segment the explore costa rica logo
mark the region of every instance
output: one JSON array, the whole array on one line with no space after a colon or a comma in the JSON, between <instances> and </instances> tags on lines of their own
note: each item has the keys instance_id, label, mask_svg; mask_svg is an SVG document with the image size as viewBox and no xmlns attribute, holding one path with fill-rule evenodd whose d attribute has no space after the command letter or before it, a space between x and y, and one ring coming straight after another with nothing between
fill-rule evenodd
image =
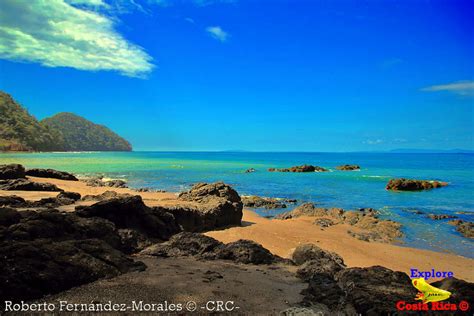
<instances>
[{"instance_id":1,"label":"explore costa rica logo","mask_svg":"<svg viewBox=\"0 0 474 316\"><path fill-rule=\"evenodd\" d=\"M412 303L404 301L397 301L396 306L397 310L404 311L458 311L456 310L467 311L470 307L468 302L462 301L458 304L454 303L444 302L443 301L448 299L452 294L451 292L437 288L426 282L424 278L420 277L421 278L412 279L412 285L419 291L414 299L422 302Z\"/></svg>"}]
</instances>

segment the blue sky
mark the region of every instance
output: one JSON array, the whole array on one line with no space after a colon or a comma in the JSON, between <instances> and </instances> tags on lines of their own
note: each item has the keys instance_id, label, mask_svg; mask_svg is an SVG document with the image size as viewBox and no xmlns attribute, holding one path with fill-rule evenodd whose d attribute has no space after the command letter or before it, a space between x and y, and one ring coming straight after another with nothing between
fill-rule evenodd
<instances>
[{"instance_id":1,"label":"blue sky","mask_svg":"<svg viewBox=\"0 0 474 316\"><path fill-rule=\"evenodd\" d=\"M474 9L474 1L347 1L143 0L51 0L47 1L3 0L0 6L0 89L11 94L39 119L64 111L73 112L109 127L131 141L135 150L225 150L292 151L332 151L387 150L398 148L450 149L455 148L474 149Z\"/></svg>"}]
</instances>

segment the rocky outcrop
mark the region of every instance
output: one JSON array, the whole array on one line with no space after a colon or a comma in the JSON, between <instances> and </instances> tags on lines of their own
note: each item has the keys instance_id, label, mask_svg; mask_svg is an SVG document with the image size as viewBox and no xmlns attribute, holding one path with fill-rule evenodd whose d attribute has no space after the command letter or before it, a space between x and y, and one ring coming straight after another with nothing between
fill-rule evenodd
<instances>
[{"instance_id":1,"label":"rocky outcrop","mask_svg":"<svg viewBox=\"0 0 474 316\"><path fill-rule=\"evenodd\" d=\"M324 250L312 244L303 244L296 248L292 256L292 260L301 267L297 271L297 275L304 280L308 281L316 274L326 274L331 276L338 272L346 267L342 258L335 253Z\"/></svg>"},{"instance_id":2,"label":"rocky outcrop","mask_svg":"<svg viewBox=\"0 0 474 316\"><path fill-rule=\"evenodd\" d=\"M0 180L12 179L25 178L25 169L22 165L18 164L10 164L6 165L0 165Z\"/></svg>"},{"instance_id":3,"label":"rocky outcrop","mask_svg":"<svg viewBox=\"0 0 474 316\"><path fill-rule=\"evenodd\" d=\"M78 216L86 218L98 217L106 219L115 224L116 228L128 228L136 230L142 233L149 238L157 238L163 240L167 240L174 234L180 231L179 227L177 226L173 215L160 208L150 208L146 206L140 196L127 196L125 197L120 197L98 202L90 206L80 206L76 207L76 212Z\"/></svg>"},{"instance_id":4,"label":"rocky outcrop","mask_svg":"<svg viewBox=\"0 0 474 316\"><path fill-rule=\"evenodd\" d=\"M80 199L80 194L73 192L60 192L57 197L42 198L42 199L35 201L27 201L24 199L15 195L11 196L0 196L0 206L8 206L16 208L52 208L64 205L68 205L73 204Z\"/></svg>"},{"instance_id":5,"label":"rocky outcrop","mask_svg":"<svg viewBox=\"0 0 474 316\"><path fill-rule=\"evenodd\" d=\"M153 245L142 251L141 254L164 257L194 256L199 259L214 260L230 260L238 263L251 264L270 264L282 259L273 255L259 244L248 240L240 240L226 244L220 242L211 237L206 236L199 233L182 232L170 238L168 242Z\"/></svg>"},{"instance_id":6,"label":"rocky outcrop","mask_svg":"<svg viewBox=\"0 0 474 316\"><path fill-rule=\"evenodd\" d=\"M341 165L336 167L337 170L344 171L349 171L360 170L360 166L358 165L351 165L347 164L345 165Z\"/></svg>"},{"instance_id":7,"label":"rocky outcrop","mask_svg":"<svg viewBox=\"0 0 474 316\"><path fill-rule=\"evenodd\" d=\"M74 181L78 181L78 179L72 174L67 172L54 170L52 169L30 169L26 171L26 175L29 176L45 178L52 178L57 179Z\"/></svg>"},{"instance_id":8,"label":"rocky outcrop","mask_svg":"<svg viewBox=\"0 0 474 316\"><path fill-rule=\"evenodd\" d=\"M96 177L85 180L86 184L87 185L93 187L103 187L122 188L126 188L128 187L126 182L122 180L118 179L106 179L102 177Z\"/></svg>"},{"instance_id":9,"label":"rocky outcrop","mask_svg":"<svg viewBox=\"0 0 474 316\"><path fill-rule=\"evenodd\" d=\"M467 238L474 238L474 223L472 222L461 220L453 220L448 223L455 226L457 231Z\"/></svg>"},{"instance_id":10,"label":"rocky outcrop","mask_svg":"<svg viewBox=\"0 0 474 316\"><path fill-rule=\"evenodd\" d=\"M310 165L302 165L300 166L296 166L288 168L269 168L268 171L273 172L325 172L329 171L329 170L322 167Z\"/></svg>"},{"instance_id":11,"label":"rocky outcrop","mask_svg":"<svg viewBox=\"0 0 474 316\"><path fill-rule=\"evenodd\" d=\"M449 185L445 182L436 181L422 180L418 180L399 178L401 179L392 179L387 183L386 188L387 190L400 191L416 191L427 190L435 188L439 188Z\"/></svg>"},{"instance_id":12,"label":"rocky outcrop","mask_svg":"<svg viewBox=\"0 0 474 316\"><path fill-rule=\"evenodd\" d=\"M449 299L450 303L458 304L462 301L468 302L471 312L474 305L474 283L472 283L452 277L453 278L447 278L431 283L434 286L441 289L446 290L452 293ZM463 311L458 311L460 315L465 315Z\"/></svg>"},{"instance_id":13,"label":"rocky outcrop","mask_svg":"<svg viewBox=\"0 0 474 316\"><path fill-rule=\"evenodd\" d=\"M115 198L122 197L130 197L133 195L129 194L121 194L114 191L106 191L102 193L97 195L86 195L81 198L82 201L103 201Z\"/></svg>"},{"instance_id":14,"label":"rocky outcrop","mask_svg":"<svg viewBox=\"0 0 474 316\"><path fill-rule=\"evenodd\" d=\"M243 206L241 199L237 192L229 186L221 182L211 184L201 183L194 185L191 190L184 192L179 195L180 200L195 203L189 204L185 204L167 208L157 207L173 214L177 222L185 231L196 232L234 225L240 225L243 214L242 212Z\"/></svg>"},{"instance_id":15,"label":"rocky outcrop","mask_svg":"<svg viewBox=\"0 0 474 316\"><path fill-rule=\"evenodd\" d=\"M302 216L317 217L315 224L321 227L327 227L339 224L348 224L364 231L362 232L355 232L349 229L348 233L354 237L366 241L391 242L396 239L402 237L401 224L390 220L382 220L378 218L378 212L372 208L361 209L354 211L345 211L339 208L319 208L311 203L304 203L291 211L277 215L274 219L280 219L285 220L295 218Z\"/></svg>"},{"instance_id":16,"label":"rocky outcrop","mask_svg":"<svg viewBox=\"0 0 474 316\"><path fill-rule=\"evenodd\" d=\"M273 209L286 208L287 206L283 201L285 200L281 199L264 197L252 196L242 196L242 200L244 207L257 208Z\"/></svg>"},{"instance_id":17,"label":"rocky outcrop","mask_svg":"<svg viewBox=\"0 0 474 316\"><path fill-rule=\"evenodd\" d=\"M113 223L102 218L82 218L73 213L63 213L52 209L39 212L33 211L25 211L19 212L10 208L0 208L0 258L2 258L2 267L0 275L0 300L28 300L59 292L82 284L91 282L101 278L112 277L130 271L142 270L146 267L141 262L135 262L120 251L123 246L121 239Z\"/></svg>"},{"instance_id":18,"label":"rocky outcrop","mask_svg":"<svg viewBox=\"0 0 474 316\"><path fill-rule=\"evenodd\" d=\"M58 191L60 192L64 190L58 188L55 184L34 182L27 179L23 179L19 178L20 179L0 180L0 190L10 190L33 191Z\"/></svg>"},{"instance_id":19,"label":"rocky outcrop","mask_svg":"<svg viewBox=\"0 0 474 316\"><path fill-rule=\"evenodd\" d=\"M452 219L456 218L458 217L454 215L444 214L428 214L427 217L433 220L437 220Z\"/></svg>"}]
</instances>

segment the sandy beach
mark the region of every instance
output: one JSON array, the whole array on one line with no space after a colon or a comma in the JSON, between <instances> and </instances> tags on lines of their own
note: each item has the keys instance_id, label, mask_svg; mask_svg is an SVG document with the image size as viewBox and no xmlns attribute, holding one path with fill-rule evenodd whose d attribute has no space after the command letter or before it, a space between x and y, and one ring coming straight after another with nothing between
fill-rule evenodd
<instances>
[{"instance_id":1,"label":"sandy beach","mask_svg":"<svg viewBox=\"0 0 474 316\"><path fill-rule=\"evenodd\" d=\"M261 244L273 253L282 257L290 258L293 251L298 245L306 243L314 243L323 249L335 252L341 256L348 267L366 267L378 265L409 274L412 267L422 271L429 271L433 268L440 271L452 271L455 277L472 282L474 281L474 260L456 255L406 247L390 244L375 242L365 242L352 237L347 232L348 228L355 230L348 225L342 224L322 229L312 223L314 219L307 217L302 217L285 221L260 217L251 210L244 209L244 214L241 227L233 227L209 232L205 234L226 243L240 239L249 239ZM148 206L173 205L188 203L177 199L177 194L170 192L137 192L127 188L90 187L81 181L67 181L63 180L29 177L32 181L53 183L65 191L78 192L83 196L99 194L108 191L140 195ZM57 192L11 191L0 191L0 196L16 195L29 200L38 200L45 197L55 197ZM69 205L58 208L65 211L74 210L75 205ZM93 202L77 202L83 204L90 204Z\"/></svg>"}]
</instances>

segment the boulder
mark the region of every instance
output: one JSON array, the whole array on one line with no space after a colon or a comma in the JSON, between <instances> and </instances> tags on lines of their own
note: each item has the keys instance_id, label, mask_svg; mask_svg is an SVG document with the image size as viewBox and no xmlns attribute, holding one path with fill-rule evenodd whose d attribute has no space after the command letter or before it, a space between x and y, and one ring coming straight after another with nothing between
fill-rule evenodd
<instances>
[{"instance_id":1,"label":"boulder","mask_svg":"<svg viewBox=\"0 0 474 316\"><path fill-rule=\"evenodd\" d=\"M342 258L335 253L324 250L312 244L303 244L296 248L292 256L293 261L301 267L297 271L297 276L306 281L312 279L314 275L326 274L332 277L335 274L346 267Z\"/></svg>"},{"instance_id":2,"label":"boulder","mask_svg":"<svg viewBox=\"0 0 474 316\"><path fill-rule=\"evenodd\" d=\"M86 195L81 198L82 201L103 201L115 198L122 197L130 197L133 195L129 194L121 194L114 191L106 191L102 193L97 195Z\"/></svg>"},{"instance_id":3,"label":"boulder","mask_svg":"<svg viewBox=\"0 0 474 316\"><path fill-rule=\"evenodd\" d=\"M67 172L54 170L52 169L40 169L34 168L36 169L30 169L26 171L26 175L34 177L49 178L59 179L63 180L78 181L78 179L72 174Z\"/></svg>"},{"instance_id":4,"label":"boulder","mask_svg":"<svg viewBox=\"0 0 474 316\"><path fill-rule=\"evenodd\" d=\"M123 188L128 188L127 184L124 180L116 179L110 179L108 180L102 177L96 177L85 180L86 184L86 185L94 187L104 187Z\"/></svg>"},{"instance_id":5,"label":"boulder","mask_svg":"<svg viewBox=\"0 0 474 316\"><path fill-rule=\"evenodd\" d=\"M70 199L76 201L80 200L81 199L81 195L80 193L72 192L62 192L58 194L57 198L60 199Z\"/></svg>"},{"instance_id":6,"label":"boulder","mask_svg":"<svg viewBox=\"0 0 474 316\"><path fill-rule=\"evenodd\" d=\"M322 228L326 228L335 225L335 222L333 220L326 218L319 218L314 221L313 224L318 226Z\"/></svg>"},{"instance_id":7,"label":"boulder","mask_svg":"<svg viewBox=\"0 0 474 316\"><path fill-rule=\"evenodd\" d=\"M204 231L234 225L240 225L243 214L242 212L243 206L241 199L237 192L229 186L221 182L211 184L201 183L194 186L190 191L184 192L179 195L179 199L185 201L196 202L188 205L180 205L163 208L158 208L173 214L177 222L183 230L194 232Z\"/></svg>"},{"instance_id":8,"label":"boulder","mask_svg":"<svg viewBox=\"0 0 474 316\"><path fill-rule=\"evenodd\" d=\"M396 272L387 268L378 266L364 268L349 268L342 270L336 274L335 278L340 288L344 291L348 301L352 304L357 312L364 315L386 315L396 312L396 303L401 300L409 302L412 302L418 291L412 286L410 277L402 272Z\"/></svg>"},{"instance_id":9,"label":"boulder","mask_svg":"<svg viewBox=\"0 0 474 316\"><path fill-rule=\"evenodd\" d=\"M0 180L12 179L25 178L25 169L22 165L18 164L10 164L6 165L0 165Z\"/></svg>"},{"instance_id":10,"label":"boulder","mask_svg":"<svg viewBox=\"0 0 474 316\"><path fill-rule=\"evenodd\" d=\"M474 223L472 222L461 220L453 220L448 222L450 224L455 226L457 231L467 238L474 238Z\"/></svg>"},{"instance_id":11,"label":"boulder","mask_svg":"<svg viewBox=\"0 0 474 316\"><path fill-rule=\"evenodd\" d=\"M15 210L11 208L4 207L0 207L0 226L4 226L7 227L16 223L20 222L21 218L21 217L20 213ZM3 234L5 234L4 231Z\"/></svg>"},{"instance_id":12,"label":"boulder","mask_svg":"<svg viewBox=\"0 0 474 316\"><path fill-rule=\"evenodd\" d=\"M0 190L10 190L33 191L58 191L60 192L64 190L58 188L55 184L34 182L27 179L11 179L9 180L0 180Z\"/></svg>"},{"instance_id":13,"label":"boulder","mask_svg":"<svg viewBox=\"0 0 474 316\"><path fill-rule=\"evenodd\" d=\"M98 202L90 206L80 206L76 207L76 214L81 217L87 218L96 217L100 217L108 220L115 224L116 228L128 228L136 230L150 238L158 238L162 240L166 240L179 231L178 227L173 216L161 208L150 208L145 205L141 197L137 196L130 196L113 198L108 200Z\"/></svg>"},{"instance_id":14,"label":"boulder","mask_svg":"<svg viewBox=\"0 0 474 316\"><path fill-rule=\"evenodd\" d=\"M288 206L284 203L283 203L281 199L264 197L252 196L242 196L242 198L243 206L248 207L255 208L276 209L282 208L286 208Z\"/></svg>"},{"instance_id":15,"label":"boulder","mask_svg":"<svg viewBox=\"0 0 474 316\"><path fill-rule=\"evenodd\" d=\"M277 259L273 254L261 245L253 241L249 240L239 240L234 242L229 243L222 247L217 248L216 254L216 258L219 259L230 260L238 263L249 264L270 264L276 261Z\"/></svg>"},{"instance_id":16,"label":"boulder","mask_svg":"<svg viewBox=\"0 0 474 316\"><path fill-rule=\"evenodd\" d=\"M337 170L345 171L349 171L360 170L360 166L358 165L351 165L347 164L345 165L341 165L336 167Z\"/></svg>"},{"instance_id":17,"label":"boulder","mask_svg":"<svg viewBox=\"0 0 474 316\"><path fill-rule=\"evenodd\" d=\"M387 190L400 191L416 191L427 190L435 188L439 188L449 185L445 182L436 181L422 180L418 180L399 178L401 179L392 179L387 183L386 188Z\"/></svg>"},{"instance_id":18,"label":"boulder","mask_svg":"<svg viewBox=\"0 0 474 316\"><path fill-rule=\"evenodd\" d=\"M328 214L328 209L324 208L319 208L314 205L316 204L310 203L304 203L292 210L292 211L279 214L274 218L277 219L289 219L298 217L303 216L312 216L316 217L323 216L327 216Z\"/></svg>"},{"instance_id":19,"label":"boulder","mask_svg":"<svg viewBox=\"0 0 474 316\"><path fill-rule=\"evenodd\" d=\"M20 207L26 204L26 203L25 199L15 195L11 195L13 196L0 196L0 207L4 206L19 207Z\"/></svg>"}]
</instances>

